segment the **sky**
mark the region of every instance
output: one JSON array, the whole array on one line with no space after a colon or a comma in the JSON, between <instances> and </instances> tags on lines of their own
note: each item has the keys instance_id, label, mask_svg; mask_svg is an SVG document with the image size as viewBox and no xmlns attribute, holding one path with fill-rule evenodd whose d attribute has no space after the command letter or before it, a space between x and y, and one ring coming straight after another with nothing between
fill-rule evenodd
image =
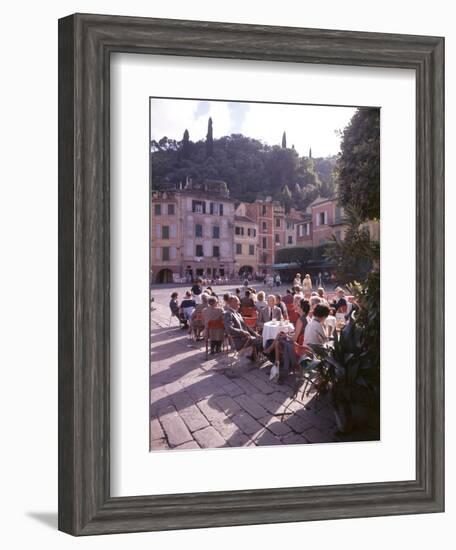
<instances>
[{"instance_id":1,"label":"sky","mask_svg":"<svg viewBox=\"0 0 456 550\"><path fill-rule=\"evenodd\" d=\"M161 99L151 98L151 139L158 140L165 136L181 141L185 128L189 131L191 141L195 142L206 138L208 118L212 117L214 138L237 133L263 141L270 145L281 145L283 132L286 131L288 147L294 146L300 156L307 156L311 147L313 157L323 157L337 154L340 150L340 136L338 132L343 130L348 124L356 109L352 107L261 103L252 103L174 99Z\"/></svg>"}]
</instances>

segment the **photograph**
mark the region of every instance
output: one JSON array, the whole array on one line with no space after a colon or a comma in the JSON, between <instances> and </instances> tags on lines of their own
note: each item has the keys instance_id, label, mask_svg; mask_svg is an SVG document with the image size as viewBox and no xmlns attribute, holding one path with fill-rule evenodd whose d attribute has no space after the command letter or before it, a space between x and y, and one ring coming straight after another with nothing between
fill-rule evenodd
<instances>
[{"instance_id":1,"label":"photograph","mask_svg":"<svg viewBox=\"0 0 456 550\"><path fill-rule=\"evenodd\" d=\"M150 451L369 441L380 440L380 108L150 97Z\"/></svg>"}]
</instances>

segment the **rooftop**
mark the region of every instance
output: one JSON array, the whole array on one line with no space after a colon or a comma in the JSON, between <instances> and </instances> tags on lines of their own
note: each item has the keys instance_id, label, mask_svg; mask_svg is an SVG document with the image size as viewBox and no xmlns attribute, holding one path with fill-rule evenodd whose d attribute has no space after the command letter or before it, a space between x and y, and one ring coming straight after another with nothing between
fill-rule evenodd
<instances>
[{"instance_id":1,"label":"rooftop","mask_svg":"<svg viewBox=\"0 0 456 550\"><path fill-rule=\"evenodd\" d=\"M246 216L242 216L236 215L234 217L235 222L247 223L256 224L256 222L250 218Z\"/></svg>"},{"instance_id":2,"label":"rooftop","mask_svg":"<svg viewBox=\"0 0 456 550\"><path fill-rule=\"evenodd\" d=\"M210 199L215 198L233 201L229 196L229 190L226 182L219 180L206 180L202 182L193 182L192 178L187 178L185 182L176 183L164 182L159 185L157 189L152 189L152 194L154 197L154 193L179 193Z\"/></svg>"},{"instance_id":3,"label":"rooftop","mask_svg":"<svg viewBox=\"0 0 456 550\"><path fill-rule=\"evenodd\" d=\"M310 205L311 207L330 202L333 202L337 200L337 198L335 197L328 198L322 197L317 197Z\"/></svg>"}]
</instances>

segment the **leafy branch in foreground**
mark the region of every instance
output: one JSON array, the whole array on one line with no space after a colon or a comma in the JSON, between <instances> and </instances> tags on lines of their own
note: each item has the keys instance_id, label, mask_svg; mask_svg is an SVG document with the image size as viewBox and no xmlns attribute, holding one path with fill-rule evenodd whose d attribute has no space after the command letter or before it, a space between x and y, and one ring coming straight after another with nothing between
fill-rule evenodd
<instances>
[{"instance_id":1,"label":"leafy branch in foreground","mask_svg":"<svg viewBox=\"0 0 456 550\"><path fill-rule=\"evenodd\" d=\"M343 240L334 235L331 238L329 243L326 248L325 256L337 265L338 278L341 282L345 283L357 280L364 279L371 270L378 267L380 255L380 247L379 242L371 239L369 231L365 225L361 214L359 210L353 206L345 207L344 223L346 226L345 235Z\"/></svg>"}]
</instances>

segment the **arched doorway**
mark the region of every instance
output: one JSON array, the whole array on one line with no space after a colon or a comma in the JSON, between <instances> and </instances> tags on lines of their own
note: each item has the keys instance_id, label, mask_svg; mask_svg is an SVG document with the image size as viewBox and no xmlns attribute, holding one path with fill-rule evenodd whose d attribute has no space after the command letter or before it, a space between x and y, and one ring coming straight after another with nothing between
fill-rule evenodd
<instances>
[{"instance_id":1,"label":"arched doorway","mask_svg":"<svg viewBox=\"0 0 456 550\"><path fill-rule=\"evenodd\" d=\"M239 276L246 276L250 274L251 276L253 273L253 267L248 265L244 265L246 266L242 266L239 270Z\"/></svg>"},{"instance_id":2,"label":"arched doorway","mask_svg":"<svg viewBox=\"0 0 456 550\"><path fill-rule=\"evenodd\" d=\"M156 278L156 283L172 283L173 281L173 275L172 270L164 268L166 269L162 269L157 273Z\"/></svg>"}]
</instances>

